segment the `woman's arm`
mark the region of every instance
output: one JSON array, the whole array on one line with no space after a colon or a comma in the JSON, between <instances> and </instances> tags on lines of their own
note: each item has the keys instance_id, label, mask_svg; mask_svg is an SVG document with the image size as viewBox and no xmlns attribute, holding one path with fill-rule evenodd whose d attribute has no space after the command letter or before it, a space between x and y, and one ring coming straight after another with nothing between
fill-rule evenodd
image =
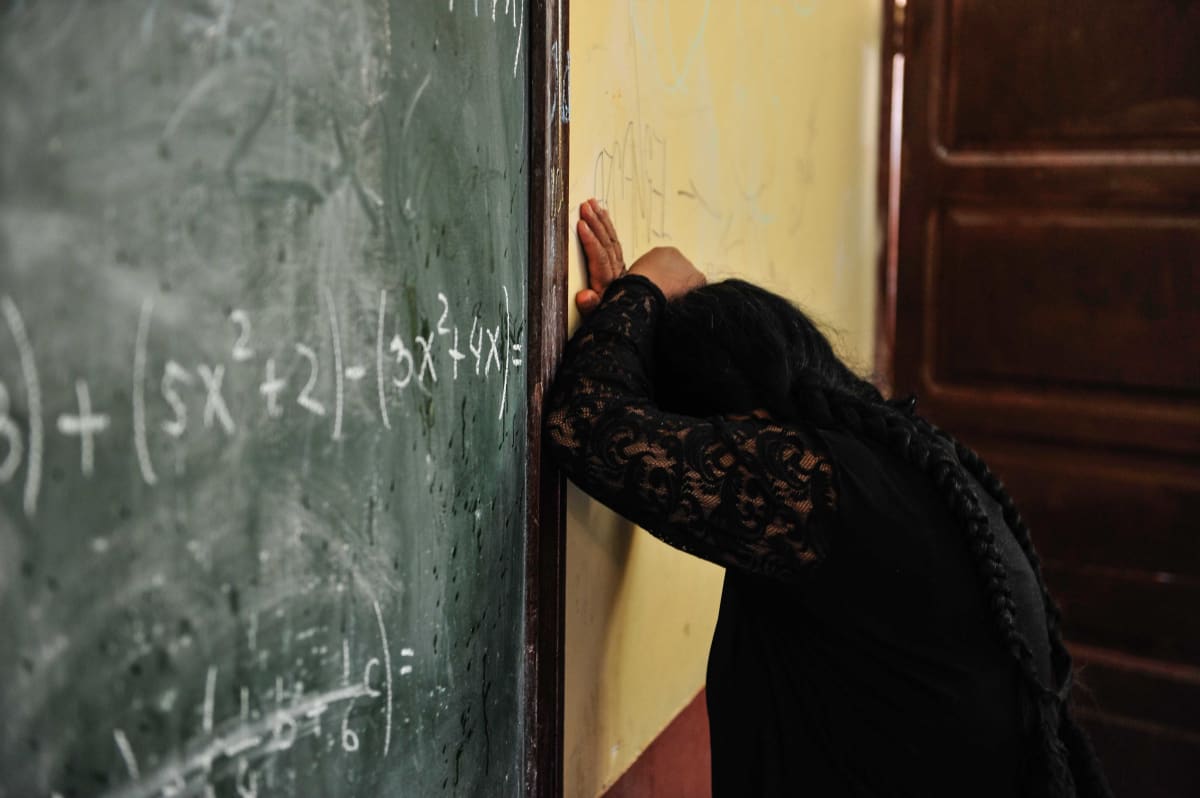
<instances>
[{"instance_id":1,"label":"woman's arm","mask_svg":"<svg viewBox=\"0 0 1200 798\"><path fill-rule=\"evenodd\" d=\"M567 474L586 492L676 547L721 565L792 581L821 559L835 501L831 465L810 435L756 416L700 419L666 413L653 403L653 331L666 299L651 274L637 271L637 263L630 276L600 282L597 294L604 296L566 349L561 369L547 401L547 445ZM599 238L581 235L591 266ZM682 278L667 286L677 291L690 278ZM683 270L679 264L667 264L677 278Z\"/></svg>"}]
</instances>

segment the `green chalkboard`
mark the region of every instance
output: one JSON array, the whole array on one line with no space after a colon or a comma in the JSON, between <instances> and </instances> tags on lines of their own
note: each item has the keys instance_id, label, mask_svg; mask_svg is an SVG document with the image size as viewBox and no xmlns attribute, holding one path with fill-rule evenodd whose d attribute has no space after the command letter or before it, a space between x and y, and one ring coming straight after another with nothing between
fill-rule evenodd
<instances>
[{"instance_id":1,"label":"green chalkboard","mask_svg":"<svg viewBox=\"0 0 1200 798\"><path fill-rule=\"evenodd\" d=\"M4 3L0 19L0 796L359 796L518 795L525 724L521 679L526 525L526 336L529 233L527 3L523 0L44 0Z\"/></svg>"}]
</instances>

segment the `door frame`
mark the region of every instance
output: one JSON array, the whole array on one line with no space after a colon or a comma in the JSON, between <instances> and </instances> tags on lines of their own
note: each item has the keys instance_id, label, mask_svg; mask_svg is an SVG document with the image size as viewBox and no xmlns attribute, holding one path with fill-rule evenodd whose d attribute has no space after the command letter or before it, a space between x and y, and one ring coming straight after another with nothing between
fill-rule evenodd
<instances>
[{"instance_id":1,"label":"door frame","mask_svg":"<svg viewBox=\"0 0 1200 798\"><path fill-rule=\"evenodd\" d=\"M527 429L525 587L523 694L526 726L522 793L529 798L556 798L562 795L565 565L565 478L550 458L542 457L543 402L561 358L567 330L567 213L569 102L568 0L531 0L529 65L529 186L530 206L528 304Z\"/></svg>"}]
</instances>

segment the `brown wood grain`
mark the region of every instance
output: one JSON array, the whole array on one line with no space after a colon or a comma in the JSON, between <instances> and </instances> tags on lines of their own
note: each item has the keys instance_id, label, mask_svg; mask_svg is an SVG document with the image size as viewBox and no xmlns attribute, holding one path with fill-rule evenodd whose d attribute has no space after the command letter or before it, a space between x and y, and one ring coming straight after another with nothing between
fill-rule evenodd
<instances>
[{"instance_id":1,"label":"brown wood grain","mask_svg":"<svg viewBox=\"0 0 1200 798\"><path fill-rule=\"evenodd\" d=\"M542 457L543 398L556 372L566 335L567 172L568 158L567 74L565 54L568 40L568 0L534 0L531 7L530 54L530 231L529 312L527 388L529 399L527 489L526 597L524 690L526 727L524 731L526 747L523 793L531 798L555 798L563 793L562 757L565 542L565 480L549 458Z\"/></svg>"}]
</instances>

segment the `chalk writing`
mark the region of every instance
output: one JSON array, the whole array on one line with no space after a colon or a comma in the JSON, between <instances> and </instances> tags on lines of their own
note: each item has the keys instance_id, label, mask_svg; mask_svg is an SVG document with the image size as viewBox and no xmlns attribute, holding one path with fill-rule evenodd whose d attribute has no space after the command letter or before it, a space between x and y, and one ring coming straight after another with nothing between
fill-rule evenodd
<instances>
[{"instance_id":1,"label":"chalk writing","mask_svg":"<svg viewBox=\"0 0 1200 798\"><path fill-rule=\"evenodd\" d=\"M301 739L326 737L347 755L364 752L364 729L354 721L373 705L382 711L385 721L375 744L381 756L389 756L392 741L395 676L408 677L413 673L414 648L406 646L399 650L404 663L394 675L387 631L378 601L370 602L379 635L380 656L368 656L358 669L354 665L350 638L343 637L340 644L340 684L309 692L298 680L289 689L281 676L256 708L252 707L253 691L246 684L238 687L238 713L220 721L215 713L222 672L213 664L205 669L198 734L173 747L167 754L140 759L125 729L112 728L112 738L128 779L104 794L104 798L173 798L216 795L217 784L231 782L238 795L256 795L260 785L260 772L268 761L294 748ZM322 718L332 710L338 710L339 719L334 729L322 725ZM314 628L301 632L311 638L323 630ZM328 647L315 647L315 651L327 651ZM147 760L152 767L141 766Z\"/></svg>"},{"instance_id":2,"label":"chalk writing","mask_svg":"<svg viewBox=\"0 0 1200 798\"><path fill-rule=\"evenodd\" d=\"M594 163L593 195L608 208L620 208L614 215L633 227L627 250L637 251L666 238L667 142L649 125L639 126L629 122L621 138L600 151Z\"/></svg>"},{"instance_id":3,"label":"chalk writing","mask_svg":"<svg viewBox=\"0 0 1200 798\"><path fill-rule=\"evenodd\" d=\"M28 517L33 517L36 512L42 469L42 457L44 436L40 384L33 350L20 312L10 297L4 295L0 300L0 306L17 349L22 376L26 393L28 425L28 452L26 478L23 494L23 510Z\"/></svg>"},{"instance_id":4,"label":"chalk writing","mask_svg":"<svg viewBox=\"0 0 1200 798\"><path fill-rule=\"evenodd\" d=\"M524 0L505 0L503 14L511 20L512 27L517 31L517 36L513 68L513 75L516 76L520 59L524 26L525 6ZM498 20L496 15L498 0L493 0L492 4L491 21L498 24L504 20ZM474 17L480 17L479 0L474 0ZM448 0L448 11L455 12L455 0Z\"/></svg>"},{"instance_id":5,"label":"chalk writing","mask_svg":"<svg viewBox=\"0 0 1200 798\"><path fill-rule=\"evenodd\" d=\"M23 445L21 431L9 414L9 398L4 383L0 380L0 437L4 438L7 449L3 461L0 461L0 484L9 482L18 471L23 453Z\"/></svg>"},{"instance_id":6,"label":"chalk writing","mask_svg":"<svg viewBox=\"0 0 1200 798\"><path fill-rule=\"evenodd\" d=\"M78 436L80 440L81 471L86 476L91 476L94 470L94 436L106 430L111 420L107 414L93 412L87 382L83 380L77 380L75 386L78 405L78 414L62 414L57 417L57 429L61 434Z\"/></svg>"},{"instance_id":7,"label":"chalk writing","mask_svg":"<svg viewBox=\"0 0 1200 798\"><path fill-rule=\"evenodd\" d=\"M363 362L344 349L340 315L331 288L322 285L318 298L328 330L327 348L332 363L323 364L317 346L297 340L290 345L297 384L294 405L319 418L329 418L331 440L342 440L347 406L347 391L366 380L373 361L378 419L387 430L392 428L390 408L414 388L428 396L442 382L456 383L465 375L487 382L498 380L498 419L505 419L511 369L523 367L523 344L518 338L508 286L501 286L503 301L491 320L477 304L470 312L469 332L458 320L455 304L445 291L435 292L436 314L421 322L425 331L405 337L403 319L390 315L388 290L379 291L378 317L374 319L374 352ZM268 421L284 419L288 405L289 372L280 368L280 352L253 342L254 323L252 310L238 307L227 315L235 330L226 362L198 362L190 367L167 355L157 367L150 361L154 301L143 301L136 320L132 381L132 427L139 473L147 486L159 482L152 457L159 440L183 441L193 426L191 402L200 402L200 427L233 438L242 430L233 407L244 410L248 405L231 403L231 377L241 369L261 369L256 391ZM25 407L10 384L0 383L0 487L14 483L23 465L26 470L23 509L30 518L37 510L44 447L42 425L43 404L34 346L15 300L0 296L0 306L17 350ZM76 377L74 406L55 415L55 428L62 437L78 440L80 472L87 478L94 474L98 449L114 422L110 408L95 408L87 378ZM148 379L158 388L148 396L144 385ZM465 360L473 360L473 367L462 365ZM349 353L354 362L343 363Z\"/></svg>"}]
</instances>

